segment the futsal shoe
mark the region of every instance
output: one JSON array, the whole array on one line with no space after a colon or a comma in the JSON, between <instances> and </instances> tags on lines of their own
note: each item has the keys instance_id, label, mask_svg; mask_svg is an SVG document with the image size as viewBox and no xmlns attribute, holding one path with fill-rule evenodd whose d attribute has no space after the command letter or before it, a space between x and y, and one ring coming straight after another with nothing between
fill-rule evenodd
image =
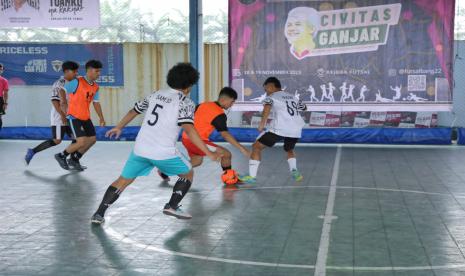
<instances>
[{"instance_id":1,"label":"futsal shoe","mask_svg":"<svg viewBox=\"0 0 465 276\"><path fill-rule=\"evenodd\" d=\"M240 183L251 184L256 184L256 177L253 177L249 175L239 175L238 178L240 182Z\"/></svg>"},{"instance_id":2,"label":"futsal shoe","mask_svg":"<svg viewBox=\"0 0 465 276\"><path fill-rule=\"evenodd\" d=\"M62 153L57 153L59 154L55 154L55 158L60 166L61 167L66 170L69 170L69 168L66 158Z\"/></svg>"},{"instance_id":3,"label":"futsal shoe","mask_svg":"<svg viewBox=\"0 0 465 276\"><path fill-rule=\"evenodd\" d=\"M159 176L161 177L163 181L169 182L170 181L170 177L159 170L157 171Z\"/></svg>"},{"instance_id":4,"label":"futsal shoe","mask_svg":"<svg viewBox=\"0 0 465 276\"><path fill-rule=\"evenodd\" d=\"M301 173L296 169L295 169L291 171L292 177L293 177L295 181L299 182L303 180L303 177Z\"/></svg>"},{"instance_id":5,"label":"futsal shoe","mask_svg":"<svg viewBox=\"0 0 465 276\"><path fill-rule=\"evenodd\" d=\"M104 223L105 221L104 217L103 217L100 215L96 213L92 216L91 221L92 224L100 225Z\"/></svg>"},{"instance_id":6,"label":"futsal shoe","mask_svg":"<svg viewBox=\"0 0 465 276\"><path fill-rule=\"evenodd\" d=\"M180 208L181 206L176 207L178 208L173 208L167 203L164 208L163 213L164 214L166 215L175 217L179 219L192 219L192 216Z\"/></svg>"},{"instance_id":7,"label":"futsal shoe","mask_svg":"<svg viewBox=\"0 0 465 276\"><path fill-rule=\"evenodd\" d=\"M35 154L33 150L29 148L27 151L27 152L24 159L27 166L28 164L29 166L30 161L31 161Z\"/></svg>"},{"instance_id":8,"label":"futsal shoe","mask_svg":"<svg viewBox=\"0 0 465 276\"><path fill-rule=\"evenodd\" d=\"M82 167L79 161L80 160L75 160L71 158L69 158L68 161L67 161L70 168L71 169L77 171L84 171L83 165Z\"/></svg>"}]
</instances>

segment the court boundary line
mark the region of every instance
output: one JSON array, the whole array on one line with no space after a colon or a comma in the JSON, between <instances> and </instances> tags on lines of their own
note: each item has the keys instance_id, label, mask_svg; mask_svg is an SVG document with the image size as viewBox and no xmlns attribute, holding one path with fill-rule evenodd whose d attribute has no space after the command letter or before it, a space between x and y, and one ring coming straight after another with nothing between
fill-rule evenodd
<instances>
[{"instance_id":1,"label":"court boundary line","mask_svg":"<svg viewBox=\"0 0 465 276\"><path fill-rule=\"evenodd\" d=\"M143 249L163 253L168 255L177 256L201 260L235 264L259 266L269 267L284 268L309 269L315 269L315 265L279 263L262 262L225 258L207 256L180 252L145 244L134 240L125 235L120 233L112 228L111 225L108 225L111 220L111 216L108 216L106 224L103 225L103 229L114 239L137 247ZM382 266L378 267L362 266L343 266L327 265L325 270L340 270L345 271L349 270L358 271L409 271L444 270L458 269L465 268L465 264L452 264L450 265L406 266ZM348 189L367 190L371 191L378 190L388 192L401 192L417 194L422 194L442 196L455 196L451 194L428 192L412 190L392 189L386 188L364 187L337 186L337 189ZM330 186L283 186L281 187L256 187L239 189L235 191L279 189L320 188L330 189ZM212 190L191 192L194 193L209 193L213 191L219 191L223 189L214 189ZM455 197L465 198L465 195L461 196L457 196Z\"/></svg>"},{"instance_id":2,"label":"court boundary line","mask_svg":"<svg viewBox=\"0 0 465 276\"><path fill-rule=\"evenodd\" d=\"M340 145L337 149L336 156L334 162L331 180L329 190L327 202L321 234L314 274L316 276L326 276L326 266L329 248L330 241L331 225L334 218L333 213L334 213L334 209L336 194L337 184L339 173L340 162L342 153L342 148Z\"/></svg>"}]
</instances>

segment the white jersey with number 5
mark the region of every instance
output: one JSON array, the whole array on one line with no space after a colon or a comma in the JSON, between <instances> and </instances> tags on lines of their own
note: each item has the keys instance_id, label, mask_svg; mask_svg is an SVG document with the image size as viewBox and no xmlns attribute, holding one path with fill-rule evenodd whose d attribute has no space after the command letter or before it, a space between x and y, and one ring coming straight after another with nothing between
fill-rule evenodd
<instances>
[{"instance_id":1,"label":"white jersey with number 5","mask_svg":"<svg viewBox=\"0 0 465 276\"><path fill-rule=\"evenodd\" d=\"M186 123L193 124L195 105L193 101L185 96L182 92L169 88L155 92L148 96L143 100L135 104L134 109L137 113L142 113L146 111L140 130L137 136L134 148L134 153L139 156L155 160L163 160L177 157L176 144L180 130L180 126Z\"/></svg>"},{"instance_id":2,"label":"white jersey with number 5","mask_svg":"<svg viewBox=\"0 0 465 276\"><path fill-rule=\"evenodd\" d=\"M301 138L302 129L305 123L299 112L306 110L306 106L294 96L282 91L278 91L265 98L263 102L264 105L272 105L272 120L269 126L267 126L267 130L271 132L284 137Z\"/></svg>"}]
</instances>

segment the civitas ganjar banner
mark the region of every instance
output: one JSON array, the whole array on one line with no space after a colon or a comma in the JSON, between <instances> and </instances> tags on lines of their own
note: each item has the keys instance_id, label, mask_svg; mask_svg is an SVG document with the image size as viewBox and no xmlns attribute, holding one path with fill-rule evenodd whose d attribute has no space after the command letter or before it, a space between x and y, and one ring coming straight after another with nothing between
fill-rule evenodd
<instances>
[{"instance_id":1,"label":"civitas ganjar banner","mask_svg":"<svg viewBox=\"0 0 465 276\"><path fill-rule=\"evenodd\" d=\"M230 48L230 84L240 93L238 109L247 110L259 109L264 95L262 84L267 77L274 76L281 80L285 91L296 96L309 105L311 110L335 111L450 111L452 98L453 30L455 1L451 0L359 1L313 1L229 0Z\"/></svg>"},{"instance_id":2,"label":"civitas ganjar banner","mask_svg":"<svg viewBox=\"0 0 465 276\"><path fill-rule=\"evenodd\" d=\"M0 0L0 26L5 27L78 27L92 28L99 27L100 23L100 11L99 0Z\"/></svg>"}]
</instances>

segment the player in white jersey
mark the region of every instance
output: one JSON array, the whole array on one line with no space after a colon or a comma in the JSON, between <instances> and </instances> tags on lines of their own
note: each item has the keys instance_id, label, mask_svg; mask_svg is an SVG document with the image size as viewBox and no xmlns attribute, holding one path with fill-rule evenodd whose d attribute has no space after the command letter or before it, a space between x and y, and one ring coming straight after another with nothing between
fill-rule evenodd
<instances>
[{"instance_id":1,"label":"player in white jersey","mask_svg":"<svg viewBox=\"0 0 465 276\"><path fill-rule=\"evenodd\" d=\"M108 207L117 200L122 191L134 181L138 176L147 176L153 168L157 167L159 171L168 176L176 175L180 176L174 186L171 198L164 208L162 213L182 219L189 219L193 217L180 209L178 205L190 188L193 178L193 173L190 162L176 150L176 144L180 130L184 130L192 142L210 158L216 161L219 157L218 153L210 151L201 139L195 129L193 123L195 108L195 104L187 97L193 85L198 82L199 72L189 63L179 63L169 70L167 78L169 89L163 89L148 96L143 100L135 104L134 108L120 121L116 127L106 133L110 138L114 136L119 137L124 127L138 115L146 111L141 128L137 136L134 148L128 159L120 177L109 186L96 213L91 217L91 223L100 224L104 222L104 214Z\"/></svg>"},{"instance_id":2,"label":"player in white jersey","mask_svg":"<svg viewBox=\"0 0 465 276\"><path fill-rule=\"evenodd\" d=\"M301 137L302 129L305 123L299 112L306 110L306 106L294 96L282 91L280 81L274 77L270 77L264 82L263 86L268 96L263 100L264 108L262 114L262 118L258 130L261 132L252 147L253 148L251 158L249 162L249 175L239 176L239 180L244 183L255 184L257 173L261 158L261 151L267 147L272 147L276 142L284 140L284 149L286 153L290 171L293 177L296 181L300 181L304 178L297 169L297 165L296 156L294 150L296 144ZM271 112L273 115L273 119L265 132L264 129Z\"/></svg>"},{"instance_id":3,"label":"player in white jersey","mask_svg":"<svg viewBox=\"0 0 465 276\"><path fill-rule=\"evenodd\" d=\"M28 165L36 153L55 146L61 143L65 134L69 137L74 139L70 128L67 124L66 113L66 94L63 88L66 82L75 79L78 73L79 64L72 61L67 61L62 64L63 76L53 84L51 98L52 105L51 112L51 122L52 138L43 142L34 148L29 148L27 151L24 159L27 165Z\"/></svg>"}]
</instances>

